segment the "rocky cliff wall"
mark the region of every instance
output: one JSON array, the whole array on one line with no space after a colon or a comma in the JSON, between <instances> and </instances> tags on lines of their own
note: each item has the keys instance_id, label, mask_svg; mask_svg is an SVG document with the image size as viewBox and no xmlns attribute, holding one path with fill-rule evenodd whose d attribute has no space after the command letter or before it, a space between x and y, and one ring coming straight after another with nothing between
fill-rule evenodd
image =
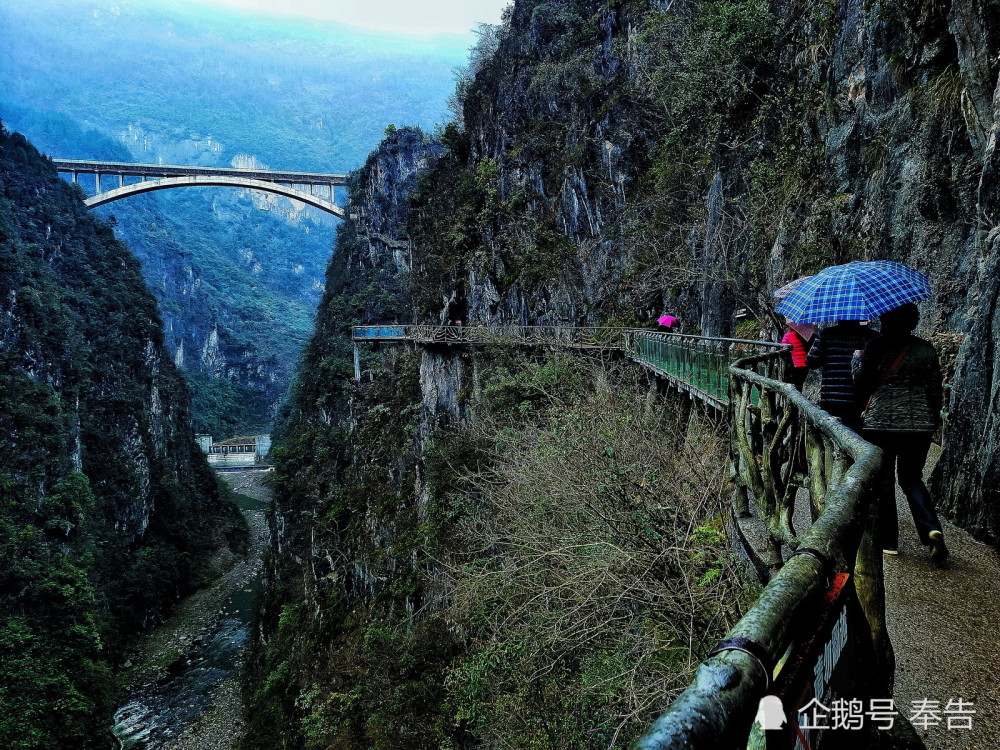
<instances>
[{"instance_id":1,"label":"rocky cliff wall","mask_svg":"<svg viewBox=\"0 0 1000 750\"><path fill-rule=\"evenodd\" d=\"M363 221L344 227L288 428L286 453L278 462L287 483L275 522L283 546L273 575L278 588L263 623L264 656L256 704L273 725L288 727L248 747L310 736L338 747L374 747L404 735L412 746L476 745L476 715L449 716L446 701L481 698L465 679L489 683L516 655L490 651L477 666L461 661L469 631L429 616L454 593L454 579L434 563L441 527L436 491L467 469L464 447L440 439L434 428L468 418L470 399L499 400L511 414L533 409L515 364L447 350L363 352L363 387L351 385L345 326L351 322L433 321L644 325L664 310L679 315L688 331L714 335L777 336L771 290L800 275L853 259L893 259L929 274L935 296L924 304L922 331L940 346L951 380L950 415L935 485L944 509L984 538L995 533L993 344L998 322L993 194L996 66L995 3L898 3L891 6L848 0L815 4L716 1L660 3L517 0L502 26L485 34L459 87L463 119L446 127L430 159L387 160L398 134L373 156L355 190ZM393 190L393 174L404 178L410 200ZM574 741L556 731L542 745ZM738 308L748 309L748 321L736 326ZM532 361L529 370L549 374L544 363Z\"/></svg>"},{"instance_id":2,"label":"rocky cliff wall","mask_svg":"<svg viewBox=\"0 0 1000 750\"><path fill-rule=\"evenodd\" d=\"M157 300L163 318L165 345L176 363L190 378L198 430L221 438L268 430L295 368L314 311L322 293L324 272L334 231L329 223L303 222L308 231L255 207L252 196L222 189L210 196L173 191L110 205L97 211L116 217L116 232L141 260L144 277Z\"/></svg>"},{"instance_id":3,"label":"rocky cliff wall","mask_svg":"<svg viewBox=\"0 0 1000 750\"><path fill-rule=\"evenodd\" d=\"M419 283L453 259L420 257L413 235L439 219L425 208L441 199L465 211L454 190L474 192L489 171L469 177L440 146L411 131L396 130L354 179L353 204L360 218L340 232L313 338L279 436L272 527L275 546L250 679L252 727L242 743L245 748L297 747L418 748L495 746L499 735L516 744L569 748L607 746L616 732L638 733L647 716L632 705L633 683L597 689L609 653L633 652L617 643L623 629L635 635L634 647L645 654L649 628L672 640L669 607L650 617L649 604L609 587L602 601L630 624L600 615L600 636L560 639L561 622L581 611L555 593L553 607L544 607L551 629L540 633L529 615L509 611L535 595L518 571L533 580L562 572L531 572L535 560L563 560L559 548L513 563L507 540L481 491L462 484L470 471L490 473L498 452L527 445L541 434L588 431L593 420L608 419L599 437L587 433L570 449L581 470L562 491L593 491L596 500L640 501L631 488L650 486L633 469L665 482L676 470L651 469L603 442L609 434L631 426L638 402L652 422L623 437L628 451L649 452L635 441L689 443L720 487L720 454L708 431L688 430L687 412L662 403L641 372L570 354L506 349L468 351L447 346L361 345L361 382L353 381L349 324L400 321L425 301L438 306L441 319L457 319L473 308L457 290L425 298ZM582 547L612 528L621 536L609 545L630 550L608 565L628 568L641 549L663 551L647 537L678 528L670 514L690 500L682 493L667 505L660 486L641 495L651 505L619 518L622 505L599 511L564 497L515 510L503 522L530 526L531 545L565 545L564 502ZM705 591L730 578L703 569L707 561L724 567L723 535L705 525L686 571L706 578ZM643 689L662 695L678 690L687 676L682 666L665 663L642 672ZM572 413L591 394L612 391L611 379L622 386L612 408ZM683 620L700 623L697 638L709 637L725 618L703 621L700 603ZM636 566L658 579L675 577L677 566L661 559ZM710 522L699 512L722 496L712 488L684 529ZM509 568L517 585L501 593L483 582L509 580L490 572ZM570 464L560 463L529 483L534 493ZM665 596L656 580L635 585L659 601ZM548 409L550 418L568 420L557 429L535 421ZM474 436L468 431L485 419L493 426ZM545 674L525 690L524 673ZM454 183L434 173L441 166L457 176ZM729 594L726 607L739 606L741 594ZM418 196L407 208L406 193Z\"/></svg>"},{"instance_id":4,"label":"rocky cliff wall","mask_svg":"<svg viewBox=\"0 0 1000 750\"><path fill-rule=\"evenodd\" d=\"M193 438L189 392L163 348L159 316L133 255L114 237L112 228L89 214L78 190L62 181L51 166L23 137L0 130L0 455L0 525L2 532L0 611L5 712L0 724L0 745L30 747L106 747L114 674L111 668L138 629L160 620L178 598L196 585L208 557L221 546L241 544L239 514L220 490Z\"/></svg>"},{"instance_id":5,"label":"rocky cliff wall","mask_svg":"<svg viewBox=\"0 0 1000 750\"><path fill-rule=\"evenodd\" d=\"M935 295L923 305L922 333L939 344L953 388L945 451L935 482L943 508L981 536L991 536L996 522L988 477L996 471L991 444L974 445L974 435L992 434L992 279L997 62L996 4L987 2L869 4L860 0L814 4L735 2L597 4L527 0L514 4L508 20L474 55L473 75L464 82L464 128L446 132L447 157L438 161L428 181L453 185L450 195L417 194L421 211L450 218L410 222L415 268L427 267L417 304L425 320L459 316L474 322L645 324L662 311L673 312L694 332L727 336L736 330L735 310L750 311L741 334L771 337L779 331L770 292L790 279L847 260L891 259L909 264L929 275Z\"/></svg>"}]
</instances>

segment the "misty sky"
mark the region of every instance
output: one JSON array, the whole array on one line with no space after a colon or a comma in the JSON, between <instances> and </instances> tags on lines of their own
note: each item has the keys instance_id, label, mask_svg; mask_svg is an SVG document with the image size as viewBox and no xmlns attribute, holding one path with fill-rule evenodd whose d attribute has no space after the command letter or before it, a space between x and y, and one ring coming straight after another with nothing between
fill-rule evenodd
<instances>
[{"instance_id":1,"label":"misty sky","mask_svg":"<svg viewBox=\"0 0 1000 750\"><path fill-rule=\"evenodd\" d=\"M511 0L389 0L197 0L203 4L222 4L253 10L331 20L368 28L421 34L443 32L467 33L479 23L499 23L501 11Z\"/></svg>"}]
</instances>

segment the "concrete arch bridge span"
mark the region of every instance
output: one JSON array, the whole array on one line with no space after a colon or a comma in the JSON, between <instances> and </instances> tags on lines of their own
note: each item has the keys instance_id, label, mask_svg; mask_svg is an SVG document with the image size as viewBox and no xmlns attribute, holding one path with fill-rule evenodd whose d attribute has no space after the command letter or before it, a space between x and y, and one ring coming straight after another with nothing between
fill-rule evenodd
<instances>
[{"instance_id":1,"label":"concrete arch bridge span","mask_svg":"<svg viewBox=\"0 0 1000 750\"><path fill-rule=\"evenodd\" d=\"M301 190L287 187L274 183L253 179L217 176L212 177L194 176L164 178L140 182L105 191L85 200L85 205L91 208L99 206L134 195L159 190L182 187L205 186L224 186L254 189L294 199L315 207L342 219L348 217L345 209L334 203Z\"/></svg>"},{"instance_id":2,"label":"concrete arch bridge span","mask_svg":"<svg viewBox=\"0 0 1000 750\"><path fill-rule=\"evenodd\" d=\"M134 195L160 190L185 187L233 187L258 190L282 196L305 203L342 219L347 218L348 211L336 203L334 188L346 186L346 175L321 173L293 172L253 169L195 167L73 160L52 160L58 171L72 173L72 181L76 183L79 174L95 174L96 194L85 200L85 205L92 208ZM118 186L109 190L102 190L101 178L109 175L117 177ZM317 185L326 191L328 198L313 194ZM139 177L139 182L126 184L126 177Z\"/></svg>"}]
</instances>

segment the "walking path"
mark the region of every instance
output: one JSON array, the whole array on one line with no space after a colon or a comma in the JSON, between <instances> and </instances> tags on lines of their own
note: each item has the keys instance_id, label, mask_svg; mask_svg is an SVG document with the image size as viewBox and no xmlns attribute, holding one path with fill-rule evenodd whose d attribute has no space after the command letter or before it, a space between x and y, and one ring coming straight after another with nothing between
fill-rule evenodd
<instances>
[{"instance_id":1,"label":"walking path","mask_svg":"<svg viewBox=\"0 0 1000 750\"><path fill-rule=\"evenodd\" d=\"M884 556L888 629L897 659L895 691L896 709L910 717L913 701L940 700L941 725L924 728L914 726L929 750L988 750L1000 746L1000 651L996 637L1000 621L1000 558L993 547L977 541L964 531L945 521L943 530L951 555L945 568L939 569L931 563L928 551L919 542L905 498L898 491L897 500L900 522L900 556ZM972 729L947 729L948 714L942 712L950 699L974 702Z\"/></svg>"},{"instance_id":2,"label":"walking path","mask_svg":"<svg viewBox=\"0 0 1000 750\"><path fill-rule=\"evenodd\" d=\"M919 543L905 498L898 492L900 527L900 556L884 558L887 626L896 653L895 700L898 712L911 720L928 750L991 750L1000 746L1000 567L997 551L946 521L944 532L952 557L942 570L931 564L928 550ZM767 343L679 336L666 338L641 331L549 327L451 328L428 326L355 327L354 341L434 341L437 331L449 333L458 343L473 343L479 337L529 344L564 345L566 337L575 342L583 332L602 331L618 335L600 336L606 347L624 349L635 361L671 379L708 404L727 406L728 366L733 359L750 355L747 346L769 347ZM739 519L739 527L755 549L762 550L767 531L759 518ZM794 526L805 530L811 521L807 503L797 503ZM970 728L965 728L954 704L964 702L957 710L975 708ZM814 399L818 378L811 376L804 393ZM926 723L914 716L914 702L922 702ZM927 468L933 469L934 455Z\"/></svg>"}]
</instances>

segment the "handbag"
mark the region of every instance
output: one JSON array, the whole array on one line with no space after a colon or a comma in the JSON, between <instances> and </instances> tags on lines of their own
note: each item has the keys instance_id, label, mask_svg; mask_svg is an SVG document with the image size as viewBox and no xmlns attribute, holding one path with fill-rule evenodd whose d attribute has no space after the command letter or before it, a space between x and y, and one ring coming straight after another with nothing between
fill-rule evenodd
<instances>
[{"instance_id":1,"label":"handbag","mask_svg":"<svg viewBox=\"0 0 1000 750\"><path fill-rule=\"evenodd\" d=\"M882 386L903 360L911 347L911 343L907 342L903 347L896 358L884 372L869 396L862 412L862 418L866 415L867 411L870 406L876 392Z\"/></svg>"}]
</instances>

